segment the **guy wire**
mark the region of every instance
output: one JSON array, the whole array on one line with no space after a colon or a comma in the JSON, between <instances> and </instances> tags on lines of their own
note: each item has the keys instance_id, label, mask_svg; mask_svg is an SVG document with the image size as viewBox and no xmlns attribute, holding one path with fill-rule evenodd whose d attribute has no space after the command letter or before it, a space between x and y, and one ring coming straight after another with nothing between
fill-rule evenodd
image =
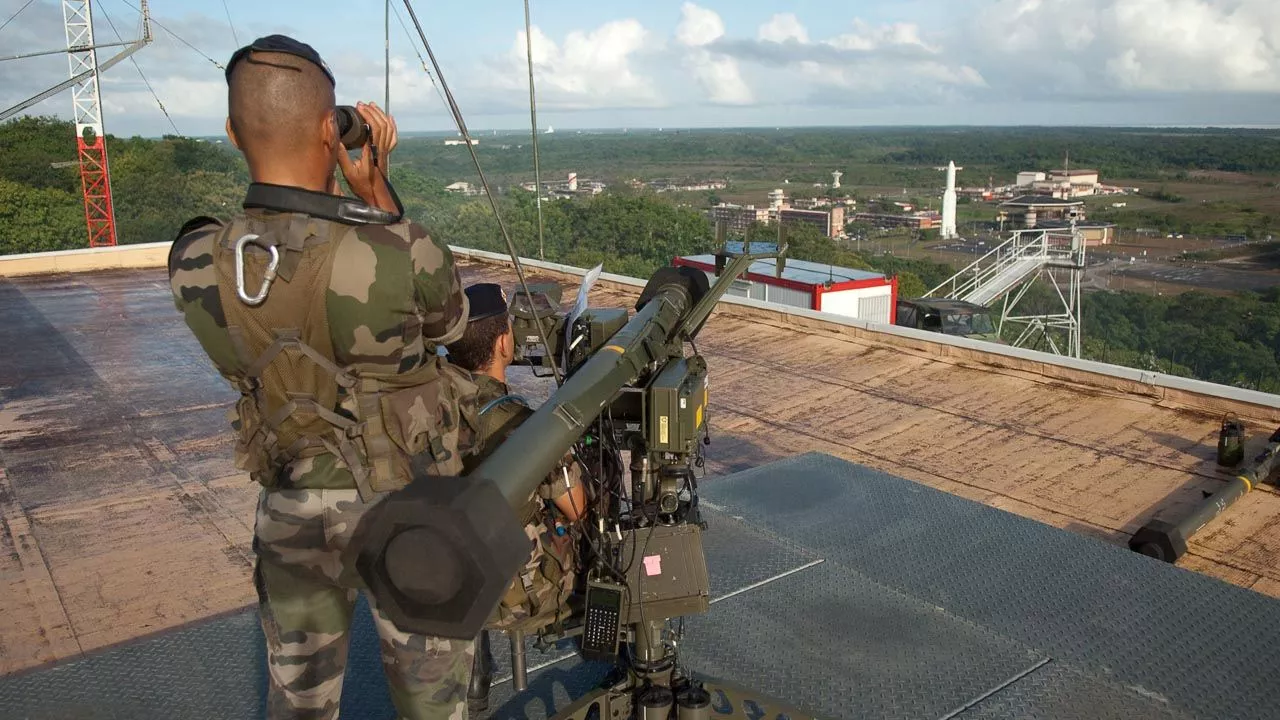
<instances>
[{"instance_id":1,"label":"guy wire","mask_svg":"<svg viewBox=\"0 0 1280 720\"><path fill-rule=\"evenodd\" d=\"M546 358L550 362L558 386L563 383L558 364L550 348L545 328L539 316L525 277L519 257L497 204L496 199L482 169L470 135L460 110L447 84L436 58L413 8L410 0L404 0L404 4L417 31L421 41L435 70L439 85L470 154L505 241L522 289L527 299L539 333L539 337L547 351Z\"/></svg>"},{"instance_id":2,"label":"guy wire","mask_svg":"<svg viewBox=\"0 0 1280 720\"><path fill-rule=\"evenodd\" d=\"M535 177L535 194L538 222L539 260L545 260L544 253L544 225L541 199L540 162L538 142L538 129L536 109L536 98L533 68L530 5L529 0L524 0L526 35L526 42L528 65L533 158Z\"/></svg>"}]
</instances>

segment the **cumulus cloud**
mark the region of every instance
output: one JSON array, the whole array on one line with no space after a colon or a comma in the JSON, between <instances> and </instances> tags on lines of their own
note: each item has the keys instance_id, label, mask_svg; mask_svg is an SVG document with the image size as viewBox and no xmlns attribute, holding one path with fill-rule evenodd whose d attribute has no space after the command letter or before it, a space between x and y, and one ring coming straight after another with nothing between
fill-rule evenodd
<instances>
[{"instance_id":1,"label":"cumulus cloud","mask_svg":"<svg viewBox=\"0 0 1280 720\"><path fill-rule=\"evenodd\" d=\"M167 30L153 24L153 41L132 56L154 90L154 96L131 61L127 59L101 74L100 84L104 122L108 133L125 136L137 134L155 135L175 132L159 107L161 102L181 133L191 135L221 134L226 111L226 87L223 72L217 66L174 38ZM15 17L3 33L4 54L53 50L66 46L61 9L53 2L36 2ZM7 108L67 79L68 65L64 54L0 63L0 108ZM193 13L182 16L163 16L160 23L195 45L219 63L225 63L236 46L225 20ZM122 6L95 6L95 40L100 43L131 41L139 37L140 17ZM71 92L66 89L26 111L31 114L53 115L71 119ZM0 15L7 17L24 5L26 0L0 0ZM279 27L268 30L251 22L240 24L242 34L280 32ZM121 51L119 47L98 50L98 60L101 65Z\"/></svg>"},{"instance_id":2,"label":"cumulus cloud","mask_svg":"<svg viewBox=\"0 0 1280 720\"><path fill-rule=\"evenodd\" d=\"M653 79L635 68L637 56L649 49L652 43L651 34L635 19L607 22L591 31L571 31L558 43L535 25L531 31L533 59L540 104L552 109L570 110L579 109L659 107L663 104L663 96ZM476 80L508 93L512 103L527 103L527 96L517 97L520 92L527 92L527 55L529 46L525 32L520 30L506 56L492 65L493 73Z\"/></svg>"},{"instance_id":3,"label":"cumulus cloud","mask_svg":"<svg viewBox=\"0 0 1280 720\"><path fill-rule=\"evenodd\" d=\"M953 0L922 0L881 6L881 20L871 21L839 9L754 16L742 7L733 12L754 29L742 32L699 0L667 0L671 14L666 22L645 24L627 17L550 32L535 26L531 32L540 108L557 114L576 113L602 124L724 124L747 121L773 124L803 117L828 121L832 108L861 111L834 116L836 122L885 121L884 108L895 108L903 122L927 121L920 108L970 122L1030 120L1026 107L1064 108L1066 113L1034 116L1038 122L1152 122L1185 123L1276 122L1268 105L1280 94L1280 1L1268 0L976 0L961 6ZM508 125L527 113L526 39L517 13L501 19L500 40L461 59L455 48L442 54L450 83L472 122ZM221 71L157 27L154 42L135 56L182 133L220 134L226 103ZM342 32L312 40L337 73L339 101L381 99L383 79L380 27L358 42ZM103 76L104 107L109 131L120 134L172 132L131 63L122 63ZM392 56L392 109L405 130L452 125L430 78L404 43ZM57 47L63 38L58 4L44 0L33 4L3 31L4 55ZM65 56L0 63L0 108L11 105L66 78ZM235 46L221 12L161 15L159 20L223 63ZM293 30L245 19L238 24L241 38ZM64 92L29 111L70 116L70 98ZM134 32L138 18L107 5L122 33ZM7 17L27 0L0 0L0 17ZM98 39L116 39L99 17ZM577 121L557 116L557 126Z\"/></svg>"},{"instance_id":4,"label":"cumulus cloud","mask_svg":"<svg viewBox=\"0 0 1280 720\"><path fill-rule=\"evenodd\" d=\"M751 89L743 78L737 60L729 55L709 48L725 35L725 26L720 16L713 11L687 1L682 7L682 18L675 32L677 42L685 47L684 62L711 103L727 105L749 105L755 100Z\"/></svg>"},{"instance_id":5,"label":"cumulus cloud","mask_svg":"<svg viewBox=\"0 0 1280 720\"><path fill-rule=\"evenodd\" d=\"M773 43L784 43L788 41L794 41L801 44L807 44L809 40L807 30L795 15L791 13L775 14L771 19L759 28L758 39L762 41Z\"/></svg>"},{"instance_id":6,"label":"cumulus cloud","mask_svg":"<svg viewBox=\"0 0 1280 720\"><path fill-rule=\"evenodd\" d=\"M937 44L926 41L918 25L907 23L873 25L855 18L844 31L817 40L794 14L777 14L760 26L755 39L717 39L710 47L747 64L748 72L770 69L776 71L770 77L770 95L784 102L806 101L819 104L869 105L886 101L908 104L953 99L968 89L984 87L986 81L976 68L949 60Z\"/></svg>"},{"instance_id":7,"label":"cumulus cloud","mask_svg":"<svg viewBox=\"0 0 1280 720\"><path fill-rule=\"evenodd\" d=\"M1270 0L1235 0L1231 2L1211 2L1204 0L1078 0L1069 4L1036 0L996 0L975 16L967 35L976 41L968 49L1009 87L1036 82L1042 91L1087 94L1197 92L1280 92L1280 4Z\"/></svg>"}]
</instances>

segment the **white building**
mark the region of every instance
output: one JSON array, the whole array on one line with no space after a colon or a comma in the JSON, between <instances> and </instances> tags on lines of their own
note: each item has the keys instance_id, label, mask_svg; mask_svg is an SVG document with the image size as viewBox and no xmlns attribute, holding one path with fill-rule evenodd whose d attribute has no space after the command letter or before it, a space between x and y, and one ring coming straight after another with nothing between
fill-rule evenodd
<instances>
[{"instance_id":1,"label":"white building","mask_svg":"<svg viewBox=\"0 0 1280 720\"><path fill-rule=\"evenodd\" d=\"M763 259L755 261L746 273L733 283L727 295L754 299L794 307L805 308L887 325L893 324L893 314L897 298L897 278L888 278L883 274L787 258L779 277L776 259ZM716 277L716 255L705 254L675 258L674 265L697 268L705 272L713 283Z\"/></svg>"},{"instance_id":2,"label":"white building","mask_svg":"<svg viewBox=\"0 0 1280 720\"><path fill-rule=\"evenodd\" d=\"M1017 174L1016 186L1021 187L1028 187L1037 182L1042 182L1046 180L1046 175L1044 172L1024 171Z\"/></svg>"},{"instance_id":3,"label":"white building","mask_svg":"<svg viewBox=\"0 0 1280 720\"><path fill-rule=\"evenodd\" d=\"M785 192L781 189L775 189L768 194L770 210L779 210L784 207L786 199Z\"/></svg>"}]
</instances>

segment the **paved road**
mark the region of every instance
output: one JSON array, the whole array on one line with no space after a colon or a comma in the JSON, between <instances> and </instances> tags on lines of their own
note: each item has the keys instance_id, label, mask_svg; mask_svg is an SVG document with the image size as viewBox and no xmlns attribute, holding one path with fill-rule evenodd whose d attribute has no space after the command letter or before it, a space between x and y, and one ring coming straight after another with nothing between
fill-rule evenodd
<instances>
[{"instance_id":1,"label":"paved road","mask_svg":"<svg viewBox=\"0 0 1280 720\"><path fill-rule=\"evenodd\" d=\"M1213 290L1239 291L1246 290L1260 291L1280 284L1280 274L1262 271L1235 269L1216 264L1171 263L1156 261L1139 261L1132 263L1119 260L1113 260L1089 268L1086 274L1086 287L1104 288L1115 288L1120 276L1129 279L1197 287Z\"/></svg>"}]
</instances>

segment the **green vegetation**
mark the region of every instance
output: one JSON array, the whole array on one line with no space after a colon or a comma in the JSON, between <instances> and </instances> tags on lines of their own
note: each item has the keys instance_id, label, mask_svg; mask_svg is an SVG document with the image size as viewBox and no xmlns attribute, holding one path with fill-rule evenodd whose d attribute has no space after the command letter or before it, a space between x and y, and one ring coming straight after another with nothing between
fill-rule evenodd
<instances>
[{"instance_id":1,"label":"green vegetation","mask_svg":"<svg viewBox=\"0 0 1280 720\"><path fill-rule=\"evenodd\" d=\"M170 240L185 220L200 215L226 215L240 203L248 176L242 160L219 145L195 140L169 137L162 140L120 139L108 135L107 142L118 235L122 243ZM87 237L78 166L55 168L51 165L76 159L75 135L72 124L47 118L20 118L0 125L0 198L0 255L86 247Z\"/></svg>"},{"instance_id":2,"label":"green vegetation","mask_svg":"<svg viewBox=\"0 0 1280 720\"><path fill-rule=\"evenodd\" d=\"M1182 171L1280 172L1280 138L1271 130L1027 128L790 128L756 129L642 131L623 134L561 133L539 139L542 168L547 175L571 171L614 180L637 175L678 177L696 169L717 168L733 179L788 176L794 182L829 182L831 170L842 169L846 186L924 187L942 184L936 169L953 159L965 166L960 178L985 178L989 171L1009 181L1018 170L1060 168L1069 153L1072 166L1096 168L1106 177L1155 178ZM477 150L487 172L498 178L530 175L528 135L501 135L481 138ZM466 147L448 146L437 138L406 145L402 161L455 180L473 175Z\"/></svg>"},{"instance_id":3,"label":"green vegetation","mask_svg":"<svg viewBox=\"0 0 1280 720\"><path fill-rule=\"evenodd\" d=\"M1274 269L1280 269L1280 240L1235 247L1219 250L1212 250L1189 252L1183 256L1183 260L1196 261L1215 261L1234 258L1258 267Z\"/></svg>"},{"instance_id":4,"label":"green vegetation","mask_svg":"<svg viewBox=\"0 0 1280 720\"><path fill-rule=\"evenodd\" d=\"M794 182L822 179L841 162L849 188L871 178L887 187L928 188L940 182L932 164L963 156L1012 170L1053 165L1061 148L1070 145L1072 158L1110 172L1157 176L1197 168L1280 172L1280 140L1262 132L1171 131L1011 130L838 130L698 132L563 136L542 143L547 178L564 169L605 178L686 176L718 169L732 177L770 178L795 171ZM1085 353L1089 358L1274 392L1280 391L1280 288L1263 293L1216 297L1197 292L1163 298L1131 293L1094 293L1085 296ZM585 268L601 262L612 272L643 277L680 255L712 251L713 231L700 211L713 193L656 194L617 183L608 193L593 197L543 203L544 258ZM226 217L236 210L248 178L242 159L225 145L179 138L153 140L108 138L121 243L161 241L171 238L186 219L202 214ZM50 166L75 158L71 124L31 118L0 124L0 253L77 248L87 244L77 170ZM409 140L397 152L392 176L409 214L451 244L500 252L506 249L486 200L445 193L444 184L473 177L464 148L442 146L439 140ZM917 297L954 274L951 264L901 257L921 244L908 234L889 245L898 254L862 252L833 242L808 225L787 229L790 257L898 275L901 295ZM1249 177L1234 177L1220 188L1249 187L1237 200L1215 200L1187 177L1171 179L1158 196L1129 197L1131 217L1160 229L1192 222L1160 208L1212 213L1212 200L1251 220L1255 235L1272 226L1266 203L1274 201L1275 185ZM480 151L488 173L504 188L498 204L522 256L538 257L537 207L532 194L510 187L530 176L527 146L501 150L502 137L484 140ZM1277 262L1277 245L1253 246L1255 264ZM747 231L749 240L775 240L776 229L758 226ZM963 204L962 219L979 220L985 204ZM737 186L767 187L765 180L730 181ZM1050 302L1044 289L1023 302ZM1098 198L1098 216L1110 213Z\"/></svg>"},{"instance_id":5,"label":"green vegetation","mask_svg":"<svg viewBox=\"0 0 1280 720\"><path fill-rule=\"evenodd\" d=\"M1147 194L1147 196L1159 201L1171 203L1182 203L1186 198L1169 192L1163 185L1153 192Z\"/></svg>"},{"instance_id":6,"label":"green vegetation","mask_svg":"<svg viewBox=\"0 0 1280 720\"><path fill-rule=\"evenodd\" d=\"M1086 354L1093 359L1270 392L1280 392L1280 286L1261 294L1246 293L1225 297L1189 292L1169 297L1127 293L1099 293L1086 296L1084 318Z\"/></svg>"}]
</instances>

